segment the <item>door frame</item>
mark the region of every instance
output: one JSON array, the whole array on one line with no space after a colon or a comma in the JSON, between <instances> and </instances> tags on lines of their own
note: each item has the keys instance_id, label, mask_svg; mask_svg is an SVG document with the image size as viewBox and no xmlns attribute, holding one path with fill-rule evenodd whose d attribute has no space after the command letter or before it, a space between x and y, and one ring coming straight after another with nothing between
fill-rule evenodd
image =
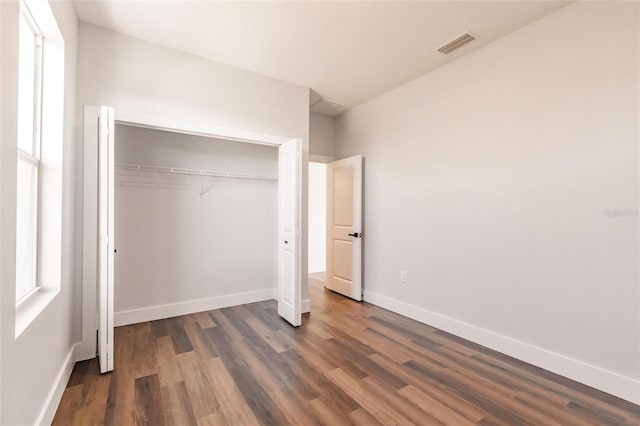
<instances>
[{"instance_id":1,"label":"door frame","mask_svg":"<svg viewBox=\"0 0 640 426\"><path fill-rule=\"evenodd\" d=\"M100 106L84 105L83 112L83 137L82 141L84 149L83 168L83 218L82 289L82 310L81 314L82 324L81 340L76 349L76 361L91 359L96 357L97 349L96 335L97 325L97 265L97 175L98 169L97 126L86 125L87 120L99 116ZM303 292L307 287L308 253L308 226L308 144L307 139L299 136L291 136L275 135L225 127L208 123L187 121L146 114L115 107L115 124L125 125L173 132L262 145L277 146L297 138L303 141L301 150L302 162L302 182L301 187L302 195L298 201L298 208L302 216L301 224L300 277L297 281L298 293L303 299Z\"/></svg>"}]
</instances>

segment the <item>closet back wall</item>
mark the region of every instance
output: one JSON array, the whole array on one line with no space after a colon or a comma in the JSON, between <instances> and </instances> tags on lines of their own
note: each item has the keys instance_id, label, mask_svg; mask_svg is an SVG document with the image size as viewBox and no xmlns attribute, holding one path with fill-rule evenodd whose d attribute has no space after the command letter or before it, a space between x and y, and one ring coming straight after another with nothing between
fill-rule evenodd
<instances>
[{"instance_id":1,"label":"closet back wall","mask_svg":"<svg viewBox=\"0 0 640 426\"><path fill-rule=\"evenodd\" d=\"M177 315L188 312L272 298L276 288L277 181L202 177L127 171L116 169L115 208L116 240L117 253L115 267L115 321L117 325ZM265 176L277 176L277 148L118 125L116 129L116 162L224 171Z\"/></svg>"}]
</instances>

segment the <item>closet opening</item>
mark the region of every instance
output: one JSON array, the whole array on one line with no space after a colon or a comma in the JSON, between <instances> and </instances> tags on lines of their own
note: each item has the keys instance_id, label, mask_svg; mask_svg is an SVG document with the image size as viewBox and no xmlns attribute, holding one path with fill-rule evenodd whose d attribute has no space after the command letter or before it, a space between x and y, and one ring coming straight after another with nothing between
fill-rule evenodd
<instances>
[{"instance_id":1,"label":"closet opening","mask_svg":"<svg viewBox=\"0 0 640 426\"><path fill-rule=\"evenodd\" d=\"M209 309L217 303L224 307L224 298L233 297L248 303L273 297L277 282L278 162L278 147L261 145L131 126L115 123L115 227L117 251L115 269L114 325L118 326L196 312L199 304Z\"/></svg>"},{"instance_id":2,"label":"closet opening","mask_svg":"<svg viewBox=\"0 0 640 426\"><path fill-rule=\"evenodd\" d=\"M90 359L98 353L101 372L112 371L114 355L114 327L178 316L272 299L277 301L277 314L294 326L301 326L302 258L302 196L307 194L302 187L302 140L163 119L118 115L113 108L85 106L84 137L83 324L83 339L79 358Z\"/></svg>"}]
</instances>

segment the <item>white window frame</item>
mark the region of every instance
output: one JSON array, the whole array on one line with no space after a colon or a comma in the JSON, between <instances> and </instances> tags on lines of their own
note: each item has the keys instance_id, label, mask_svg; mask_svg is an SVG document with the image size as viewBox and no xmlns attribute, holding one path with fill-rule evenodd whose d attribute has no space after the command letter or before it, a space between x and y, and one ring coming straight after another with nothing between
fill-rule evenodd
<instances>
[{"instance_id":1,"label":"white window frame","mask_svg":"<svg viewBox=\"0 0 640 426\"><path fill-rule=\"evenodd\" d=\"M65 195L64 175L65 114L70 112L65 109L65 64L67 60L65 53L65 41L49 1L37 0L19 0L20 8L24 7L30 14L32 21L42 37L42 50L40 86L36 90L41 94L39 112L39 117L33 117L34 123L39 123L40 128L34 128L38 137L38 149L32 154L38 161L38 178L32 185L38 187L37 258L37 271L36 290L21 299L15 309L14 338L18 339L60 293L62 288L63 219L62 214ZM19 57L7 57L7 65L15 65L19 74ZM30 95L17 101L23 101L23 105L15 105L25 111L31 106L24 105ZM28 122L23 120L23 131L28 132L31 117ZM16 140L25 151L29 151L29 144ZM22 167L32 167L29 163L15 161ZM69 134L74 131L70 128L65 128ZM21 15L20 20L24 19L30 15ZM15 197L13 203L17 202L19 197Z\"/></svg>"},{"instance_id":2,"label":"white window frame","mask_svg":"<svg viewBox=\"0 0 640 426\"><path fill-rule=\"evenodd\" d=\"M35 36L34 56L33 109L33 134L31 154L17 146L17 162L24 162L35 168L35 187L33 197L34 208L33 229L32 256L33 260L32 269L33 282L28 283L28 291L20 295L16 294L16 308L19 309L40 291L38 268L40 210L40 162L41 140L42 110L43 53L43 35L31 13L25 3L20 1L20 13L26 20ZM18 79L22 78L19 71ZM19 286L16 281L16 291Z\"/></svg>"}]
</instances>

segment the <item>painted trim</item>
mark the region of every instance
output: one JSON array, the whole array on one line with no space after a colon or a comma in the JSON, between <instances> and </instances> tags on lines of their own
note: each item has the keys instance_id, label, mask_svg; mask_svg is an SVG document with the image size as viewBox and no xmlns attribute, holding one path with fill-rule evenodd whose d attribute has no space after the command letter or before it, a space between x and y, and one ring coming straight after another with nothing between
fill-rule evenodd
<instances>
[{"instance_id":1,"label":"painted trim","mask_svg":"<svg viewBox=\"0 0 640 426\"><path fill-rule=\"evenodd\" d=\"M285 137L212 125L205 123L201 123L172 119L127 111L116 108L115 117L115 121L120 124L146 128L176 132L190 135L203 136L249 143L280 146L293 138L291 137Z\"/></svg>"},{"instance_id":2,"label":"painted trim","mask_svg":"<svg viewBox=\"0 0 640 426\"><path fill-rule=\"evenodd\" d=\"M445 331L550 371L595 388L636 404L640 404L640 381L569 357L465 322L374 292L365 290L364 295L365 301Z\"/></svg>"},{"instance_id":3,"label":"painted trim","mask_svg":"<svg viewBox=\"0 0 640 426\"><path fill-rule=\"evenodd\" d=\"M310 299L303 299L301 302L301 311L304 315L304 313L309 313L310 311Z\"/></svg>"},{"instance_id":4,"label":"painted trim","mask_svg":"<svg viewBox=\"0 0 640 426\"><path fill-rule=\"evenodd\" d=\"M92 359L97 357L97 348L96 344L90 345L83 344L83 342L78 342L76 350L74 356L75 362L77 362Z\"/></svg>"},{"instance_id":5,"label":"painted trim","mask_svg":"<svg viewBox=\"0 0 640 426\"><path fill-rule=\"evenodd\" d=\"M72 345L62 365L46 399L35 423L37 425L50 425L52 422L73 369L75 362L75 354L78 343Z\"/></svg>"},{"instance_id":6,"label":"painted trim","mask_svg":"<svg viewBox=\"0 0 640 426\"><path fill-rule=\"evenodd\" d=\"M116 312L114 314L114 323L116 327L126 325L178 316L217 309L251 303L274 299L276 295L277 288L267 289L200 299L169 304L159 305L136 309Z\"/></svg>"}]
</instances>

